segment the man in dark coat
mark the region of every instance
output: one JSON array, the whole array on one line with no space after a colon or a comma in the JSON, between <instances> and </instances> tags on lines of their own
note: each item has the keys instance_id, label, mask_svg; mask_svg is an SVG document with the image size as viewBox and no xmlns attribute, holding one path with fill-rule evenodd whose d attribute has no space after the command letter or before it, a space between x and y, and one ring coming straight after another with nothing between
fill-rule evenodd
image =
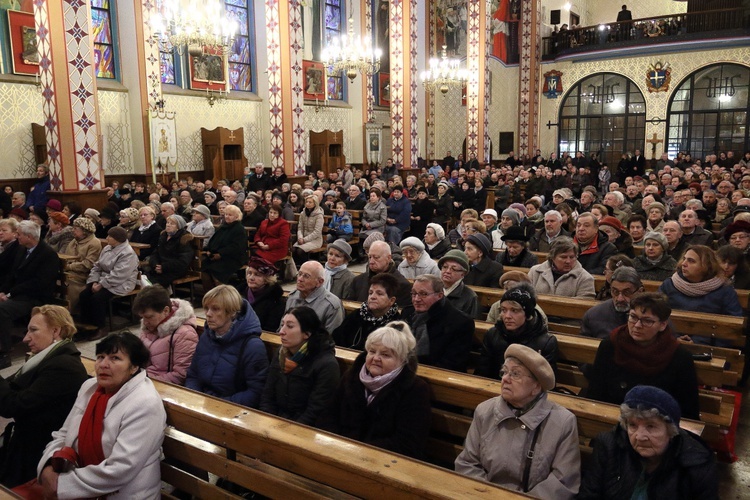
<instances>
[{"instance_id":1,"label":"man in dark coat","mask_svg":"<svg viewBox=\"0 0 750 500\"><path fill-rule=\"evenodd\" d=\"M265 173L263 163L255 163L255 171L254 175L250 176L248 183L248 191L256 192L261 191L263 192L271 188L271 180L270 176Z\"/></svg>"},{"instance_id":2,"label":"man in dark coat","mask_svg":"<svg viewBox=\"0 0 750 500\"><path fill-rule=\"evenodd\" d=\"M3 326L0 335L0 369L11 365L10 352L12 347L10 326L14 320L28 318L33 307L53 302L57 279L60 272L60 262L57 253L46 243L40 240L40 228L30 220L19 223L17 240L21 248L17 254L11 271L5 278L0 286L0 322Z\"/></svg>"},{"instance_id":3,"label":"man in dark coat","mask_svg":"<svg viewBox=\"0 0 750 500\"><path fill-rule=\"evenodd\" d=\"M584 269L593 275L603 275L606 263L609 258L617 253L617 249L613 244L608 241L608 236L598 228L599 224L597 219L590 213L583 213L578 217L576 228L576 232L574 240L579 245L579 253L578 260Z\"/></svg>"},{"instance_id":4,"label":"man in dark coat","mask_svg":"<svg viewBox=\"0 0 750 500\"><path fill-rule=\"evenodd\" d=\"M611 299L601 302L587 311L583 317L581 327L581 335L603 339L608 337L612 330L627 323L631 297L637 293L643 292L644 288L636 270L628 267L620 267L613 273L611 285Z\"/></svg>"},{"instance_id":5,"label":"man in dark coat","mask_svg":"<svg viewBox=\"0 0 750 500\"><path fill-rule=\"evenodd\" d=\"M368 266L367 271L355 277L352 281L350 289L344 293L344 299L360 302L367 301L370 283L370 279L374 276L380 273L385 273L392 274L398 281L397 303L401 308L411 305L411 284L398 271L397 266L393 260L391 249L388 243L381 241L376 241L370 247L368 254Z\"/></svg>"},{"instance_id":6,"label":"man in dark coat","mask_svg":"<svg viewBox=\"0 0 750 500\"><path fill-rule=\"evenodd\" d=\"M443 295L443 281L435 275L420 275L415 280L412 289L413 305L404 309L402 316L412 329L417 341L416 352L420 363L450 370L466 372L475 328L474 320L453 307Z\"/></svg>"}]
</instances>

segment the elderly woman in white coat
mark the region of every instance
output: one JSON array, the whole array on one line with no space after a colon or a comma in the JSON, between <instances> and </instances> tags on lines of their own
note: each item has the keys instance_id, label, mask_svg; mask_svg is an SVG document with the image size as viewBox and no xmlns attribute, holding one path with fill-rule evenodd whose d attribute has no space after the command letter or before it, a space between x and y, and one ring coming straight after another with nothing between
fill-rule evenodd
<instances>
[{"instance_id":1,"label":"elderly woman in white coat","mask_svg":"<svg viewBox=\"0 0 750 500\"><path fill-rule=\"evenodd\" d=\"M542 294L581 298L595 298L595 284L593 276L586 271L578 261L578 247L570 237L560 236L553 243L548 254L548 259L543 263L531 267L528 274L533 286L538 294Z\"/></svg>"},{"instance_id":2,"label":"elderly woman in white coat","mask_svg":"<svg viewBox=\"0 0 750 500\"><path fill-rule=\"evenodd\" d=\"M415 237L407 237L399 243L404 259L398 266L398 272L407 279L413 279L422 274L431 274L440 277L441 273L435 260L432 259L426 249L424 243Z\"/></svg>"},{"instance_id":3,"label":"elderly woman in white coat","mask_svg":"<svg viewBox=\"0 0 750 500\"><path fill-rule=\"evenodd\" d=\"M52 434L52 440L47 446L37 468L39 482L44 490L45 498L69 499L106 497L110 499L160 499L161 481L160 470L161 446L166 426L166 415L161 397L148 377L145 368L149 359L149 352L137 336L127 332L110 335L96 346L95 378L84 382L74 405L61 429Z\"/></svg>"},{"instance_id":4,"label":"elderly woman in white coat","mask_svg":"<svg viewBox=\"0 0 750 500\"><path fill-rule=\"evenodd\" d=\"M502 394L478 405L465 441L464 449L455 461L455 469L458 473L497 484L508 489L525 492L532 496L548 499L572 499L578 492L580 485L580 461L579 442L576 418L570 411L547 399L547 392L555 387L555 377L551 366L539 353L521 344L511 344L506 351L502 372Z\"/></svg>"},{"instance_id":5,"label":"elderly woman in white coat","mask_svg":"<svg viewBox=\"0 0 750 500\"><path fill-rule=\"evenodd\" d=\"M323 246L323 237L322 233L324 222L324 211L319 205L318 199L313 193L305 197L305 203L304 208L300 215L297 232L297 240L293 246L293 258L298 268L309 259L309 252Z\"/></svg>"}]
</instances>

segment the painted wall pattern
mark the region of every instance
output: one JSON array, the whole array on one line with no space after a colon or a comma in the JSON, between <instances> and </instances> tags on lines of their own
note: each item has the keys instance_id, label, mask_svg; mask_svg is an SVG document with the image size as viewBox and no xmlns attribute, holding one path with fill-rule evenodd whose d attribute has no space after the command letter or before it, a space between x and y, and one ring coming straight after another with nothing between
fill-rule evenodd
<instances>
[{"instance_id":1,"label":"painted wall pattern","mask_svg":"<svg viewBox=\"0 0 750 500\"><path fill-rule=\"evenodd\" d=\"M405 143L404 139L405 129L405 120L404 89L407 82L406 77L407 73L404 67L404 52L406 45L404 38L404 24L408 30L408 24L404 22L404 2L409 0L392 0L389 7L390 45L390 59L391 63L390 74L390 81L391 99L390 103L391 119L392 153L393 162L397 165L403 165L405 160L404 153Z\"/></svg>"},{"instance_id":2,"label":"painted wall pattern","mask_svg":"<svg viewBox=\"0 0 750 500\"><path fill-rule=\"evenodd\" d=\"M435 96L427 92L427 102L426 100L428 118L426 126L427 140L426 159L436 158L436 138L435 134L436 122L436 117ZM428 27L428 58L435 56L436 34L435 28L436 10L436 3L432 0L429 4L429 14L427 23Z\"/></svg>"},{"instance_id":3,"label":"painted wall pattern","mask_svg":"<svg viewBox=\"0 0 750 500\"><path fill-rule=\"evenodd\" d=\"M434 159L443 159L447 150L452 150L454 158L458 152L462 152L462 148L463 142L466 136L466 107L461 105L461 89L451 89L445 94L437 92L434 96L436 115L435 127L436 131L436 139Z\"/></svg>"},{"instance_id":4,"label":"painted wall pattern","mask_svg":"<svg viewBox=\"0 0 750 500\"><path fill-rule=\"evenodd\" d=\"M266 0L265 4L267 53L268 63L267 71L269 88L268 95L268 100L270 120L269 124L271 136L271 155L273 167L284 167L283 123L282 108L283 110L281 57L279 0Z\"/></svg>"},{"instance_id":5,"label":"painted wall pattern","mask_svg":"<svg viewBox=\"0 0 750 500\"><path fill-rule=\"evenodd\" d=\"M499 132L514 132L516 144L518 143L518 130L519 116L516 111L519 105L518 96L519 66L506 67L501 62L494 58L489 58L488 67L492 74L491 97L492 103L489 107L488 116L489 125L487 133L491 141L494 160L500 158L499 151Z\"/></svg>"},{"instance_id":6,"label":"painted wall pattern","mask_svg":"<svg viewBox=\"0 0 750 500\"><path fill-rule=\"evenodd\" d=\"M672 53L659 56L646 56L575 63L569 62L543 64L541 72L546 72L555 69L563 72L564 94L581 79L599 72L615 72L631 79L638 87L645 99L647 119L645 137L650 139L655 132L658 138L665 139L666 123L652 124L648 121L652 116L666 119L668 102L677 87L688 75L705 66L722 62L733 62L750 66L750 47L744 47L711 51L676 53ZM540 147L545 155L555 149L558 135L557 127L547 128L545 124L558 122L559 107L563 99L562 95L559 99L542 99L540 113L540 128L541 142ZM649 66L658 61L669 63L672 71L671 84L668 92L648 93L645 76ZM657 157L662 150L663 142L657 146ZM644 145L643 150L651 152L651 145Z\"/></svg>"},{"instance_id":7,"label":"painted wall pattern","mask_svg":"<svg viewBox=\"0 0 750 500\"><path fill-rule=\"evenodd\" d=\"M291 104L292 114L294 171L296 175L304 175L305 172L308 144L304 136L305 131L302 64L303 58L303 36L302 21L301 17L302 9L299 0L291 0L289 5L290 23L291 87Z\"/></svg>"},{"instance_id":8,"label":"painted wall pattern","mask_svg":"<svg viewBox=\"0 0 750 500\"><path fill-rule=\"evenodd\" d=\"M131 124L130 119L129 102L127 93L121 92L98 91L98 101L101 131L103 136L102 167L106 174L136 174L133 159Z\"/></svg>"},{"instance_id":9,"label":"painted wall pattern","mask_svg":"<svg viewBox=\"0 0 750 500\"><path fill-rule=\"evenodd\" d=\"M156 6L154 0L142 0L141 5L142 16L145 21L142 27L144 40L145 70L148 100L151 105L162 99L160 56L158 40L153 34L149 21L156 12Z\"/></svg>"},{"instance_id":10,"label":"painted wall pattern","mask_svg":"<svg viewBox=\"0 0 750 500\"><path fill-rule=\"evenodd\" d=\"M0 177L12 179L19 178L34 178L36 166L32 137L31 123L44 124L45 116L43 109L44 98L36 86L7 83L0 83L0 150L6 154L5 161L0 162Z\"/></svg>"},{"instance_id":11,"label":"painted wall pattern","mask_svg":"<svg viewBox=\"0 0 750 500\"><path fill-rule=\"evenodd\" d=\"M363 77L365 84L366 114L365 121L369 122L373 122L374 118L374 79L376 76L372 77ZM372 31L373 23L372 15L373 1L368 0L364 5L365 35L369 40L374 40ZM381 67L380 71L387 72L387 69Z\"/></svg>"},{"instance_id":12,"label":"painted wall pattern","mask_svg":"<svg viewBox=\"0 0 750 500\"><path fill-rule=\"evenodd\" d=\"M467 159L471 153L481 157L479 147L480 121L481 117L480 106L484 106L485 102L480 96L480 83L478 76L482 67L480 57L485 57L481 50L485 46L481 43L480 36L481 21L480 14L481 10L479 1L468 1L467 62L467 68L472 76L477 74L477 78L470 78L467 84L466 109L467 113Z\"/></svg>"},{"instance_id":13,"label":"painted wall pattern","mask_svg":"<svg viewBox=\"0 0 750 500\"><path fill-rule=\"evenodd\" d=\"M88 62L93 60L92 48L93 44L90 35L90 15L88 3L80 0L63 0L63 14L66 31L65 37L67 53L69 86L70 92L73 131L77 176L77 188L71 185L62 187L68 189L91 189L100 188L103 177L100 167L100 160L98 140L99 130L96 97L96 82L94 65ZM59 184L52 189L60 189Z\"/></svg>"},{"instance_id":14,"label":"painted wall pattern","mask_svg":"<svg viewBox=\"0 0 750 500\"><path fill-rule=\"evenodd\" d=\"M354 134L361 133L362 127L356 123L358 120L354 118L356 114L354 110L349 108L337 108L331 107L322 110L316 113L313 106L306 106L305 121L306 126L303 137L304 145L309 145L309 132L321 132L325 130L338 131L343 131L343 144L344 154L348 162L353 156L354 152L352 148ZM305 153L304 160L309 164L309 147L305 147Z\"/></svg>"},{"instance_id":15,"label":"painted wall pattern","mask_svg":"<svg viewBox=\"0 0 750 500\"><path fill-rule=\"evenodd\" d=\"M410 27L410 76L409 80L410 84L410 163L413 167L418 165L419 149L418 106L418 51L417 47L418 39L418 19L417 14L418 8L418 4L417 0L411 0L409 29Z\"/></svg>"}]
</instances>

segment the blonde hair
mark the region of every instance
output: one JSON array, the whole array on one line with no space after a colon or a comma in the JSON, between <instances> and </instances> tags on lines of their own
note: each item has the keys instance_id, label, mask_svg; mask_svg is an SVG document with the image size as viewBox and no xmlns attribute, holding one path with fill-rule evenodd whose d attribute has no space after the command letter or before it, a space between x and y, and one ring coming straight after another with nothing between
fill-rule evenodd
<instances>
[{"instance_id":1,"label":"blonde hair","mask_svg":"<svg viewBox=\"0 0 750 500\"><path fill-rule=\"evenodd\" d=\"M155 209L150 205L146 205L139 209L139 215L145 211L146 212L148 212L155 217L156 215Z\"/></svg>"},{"instance_id":2,"label":"blonde hair","mask_svg":"<svg viewBox=\"0 0 750 500\"><path fill-rule=\"evenodd\" d=\"M374 331L368 336L365 345L365 351L375 344L379 344L393 351L403 366L413 354L416 347L416 341L408 324L402 321L393 321Z\"/></svg>"},{"instance_id":3,"label":"blonde hair","mask_svg":"<svg viewBox=\"0 0 750 500\"><path fill-rule=\"evenodd\" d=\"M228 213L238 218L242 218L242 212L237 206L229 204L225 207L225 214Z\"/></svg>"},{"instance_id":4,"label":"blonde hair","mask_svg":"<svg viewBox=\"0 0 750 500\"><path fill-rule=\"evenodd\" d=\"M209 307L213 303L219 305L228 316L233 317L242 309L243 300L239 293L234 287L227 285L219 285L205 294L202 301L202 305L204 309Z\"/></svg>"},{"instance_id":5,"label":"blonde hair","mask_svg":"<svg viewBox=\"0 0 750 500\"><path fill-rule=\"evenodd\" d=\"M77 330L72 317L69 311L61 306L51 305L35 306L30 313L32 317L38 314L43 315L45 323L52 328L60 327L60 337L63 339L71 339Z\"/></svg>"}]
</instances>

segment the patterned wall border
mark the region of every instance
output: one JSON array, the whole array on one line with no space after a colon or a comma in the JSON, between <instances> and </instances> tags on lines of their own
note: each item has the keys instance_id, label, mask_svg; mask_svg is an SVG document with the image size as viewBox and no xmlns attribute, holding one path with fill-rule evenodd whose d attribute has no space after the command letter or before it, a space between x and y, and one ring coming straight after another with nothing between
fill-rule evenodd
<instances>
[{"instance_id":1,"label":"patterned wall border","mask_svg":"<svg viewBox=\"0 0 750 500\"><path fill-rule=\"evenodd\" d=\"M404 120L404 103L406 79L406 71L404 67L404 59L406 44L404 37L404 0L391 0L389 13L390 17L390 59L391 63L390 74L391 99L390 103L391 119L392 151L392 157L394 164L401 166L404 164L405 133Z\"/></svg>"},{"instance_id":2,"label":"patterned wall border","mask_svg":"<svg viewBox=\"0 0 750 500\"><path fill-rule=\"evenodd\" d=\"M269 93L268 98L270 122L272 167L284 167L283 119L282 112L283 107L282 88L282 78L280 32L279 0L266 0L265 5L267 49L268 66L267 71L269 87Z\"/></svg>"},{"instance_id":3,"label":"patterned wall border","mask_svg":"<svg viewBox=\"0 0 750 500\"><path fill-rule=\"evenodd\" d=\"M466 145L467 155L478 154L480 130L480 105L484 106L484 102L480 102L480 82L478 77L481 67L480 57L484 57L481 50L483 46L480 39L481 19L481 10L480 1L476 0L467 1L468 18L467 41L467 68L471 76L467 85L467 95L466 99L467 107L467 141Z\"/></svg>"},{"instance_id":4,"label":"patterned wall border","mask_svg":"<svg viewBox=\"0 0 750 500\"><path fill-rule=\"evenodd\" d=\"M369 77L364 77L366 89L365 90L365 96L366 102L365 106L366 112L366 122L373 123L375 119L374 110L374 79L378 76L371 76ZM372 14L373 8L373 4L371 0L365 0L360 3L360 9L364 8L365 30L365 36L374 43L374 38L372 30L373 22ZM388 72L388 68L380 68L380 71Z\"/></svg>"},{"instance_id":5,"label":"patterned wall border","mask_svg":"<svg viewBox=\"0 0 750 500\"><path fill-rule=\"evenodd\" d=\"M60 191L62 183L59 130L59 120L55 96L57 91L52 68L52 51L50 33L50 24L48 8L45 0L34 0L35 21L38 39L38 48L40 56L40 78L42 89L44 118L45 116L46 141L48 149L48 160L52 189Z\"/></svg>"},{"instance_id":6,"label":"patterned wall border","mask_svg":"<svg viewBox=\"0 0 750 500\"><path fill-rule=\"evenodd\" d=\"M428 118L426 126L427 138L427 143L426 158L431 159L435 158L436 136L435 138L436 119L435 96L427 91L426 100ZM428 39L427 59L433 57L435 53L436 37L435 27L436 13L436 1L429 1L429 7L427 23L429 32Z\"/></svg>"},{"instance_id":7,"label":"patterned wall border","mask_svg":"<svg viewBox=\"0 0 750 500\"><path fill-rule=\"evenodd\" d=\"M519 93L519 136L518 155L529 154L531 146L530 142L532 138L530 134L533 117L531 116L532 110L531 100L533 99L532 93L532 86L535 76L532 72L533 63L532 59L533 53L530 40L534 30L532 29L533 15L532 11L535 6L534 0L522 0L521 13L521 27Z\"/></svg>"},{"instance_id":8,"label":"patterned wall border","mask_svg":"<svg viewBox=\"0 0 750 500\"><path fill-rule=\"evenodd\" d=\"M304 136L305 129L303 88L304 82L302 67L304 37L301 18L302 8L299 0L290 0L290 39L291 61L291 86L292 92L291 96L293 139L293 159L295 175L305 175L307 143Z\"/></svg>"},{"instance_id":9,"label":"patterned wall border","mask_svg":"<svg viewBox=\"0 0 750 500\"><path fill-rule=\"evenodd\" d=\"M484 36L485 43L484 56L484 114L483 127L484 136L482 156L485 162L491 162L491 150L492 138L490 134L490 105L492 94L492 74L490 66L490 55L492 50L493 40L491 33L492 25L492 12L490 8L485 8L483 17L484 21L484 28L482 32Z\"/></svg>"},{"instance_id":10,"label":"patterned wall border","mask_svg":"<svg viewBox=\"0 0 750 500\"><path fill-rule=\"evenodd\" d=\"M144 41L145 67L146 81L149 104L152 105L161 100L162 98L160 55L157 37L153 35L150 22L149 21L156 12L156 4L151 0L142 0L141 5L142 17L144 21L142 25Z\"/></svg>"},{"instance_id":11,"label":"patterned wall border","mask_svg":"<svg viewBox=\"0 0 750 500\"><path fill-rule=\"evenodd\" d=\"M418 52L417 48L418 38L418 20L417 16L418 4L417 0L411 0L410 11L410 20L409 24L410 32L410 129L410 166L414 167L418 165L419 152L418 95Z\"/></svg>"}]
</instances>

